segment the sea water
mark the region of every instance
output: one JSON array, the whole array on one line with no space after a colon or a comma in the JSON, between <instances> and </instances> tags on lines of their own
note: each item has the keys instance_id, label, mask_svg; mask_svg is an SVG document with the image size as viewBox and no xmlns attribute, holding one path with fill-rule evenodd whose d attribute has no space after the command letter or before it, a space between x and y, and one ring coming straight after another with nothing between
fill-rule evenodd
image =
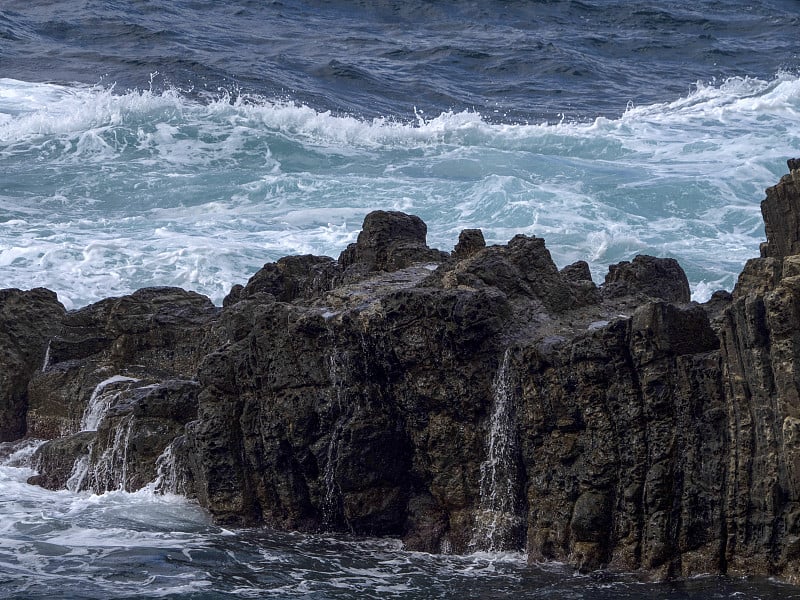
<instances>
[{"instance_id":1,"label":"sea water","mask_svg":"<svg viewBox=\"0 0 800 600\"><path fill-rule=\"evenodd\" d=\"M800 152L800 77L782 71L767 79L739 77L715 84L699 83L683 96L664 103L627 107L617 118L599 117L589 122L496 123L471 110L411 115L413 122L391 117L368 119L334 114L291 102L240 93L194 98L174 89L123 91L100 85L35 83L0 78L0 267L5 287L51 287L68 309L150 285L174 285L200 291L219 304L232 285L244 282L263 264L289 254L308 253L336 256L355 238L364 216L373 209L400 210L418 215L427 223L429 245L450 251L463 228L481 228L488 243L504 243L518 233L544 237L559 268L577 260L588 260L595 280L601 283L609 265L642 254L676 257L687 272L696 300L705 300L716 289L731 289L746 259L758 255L758 244L765 239L759 205L765 190L786 171L785 159Z\"/></svg>"},{"instance_id":2,"label":"sea water","mask_svg":"<svg viewBox=\"0 0 800 600\"><path fill-rule=\"evenodd\" d=\"M598 284L611 264L643 253L677 258L687 273L695 300L706 300L715 289L731 289L742 266L765 238L758 202L786 170L785 159L800 156L800 19L796 0L623 2L619 0L552 0L499 2L176 0L170 3L67 0L55 3L4 0L0 5L0 287L49 287L69 309L152 285L175 285L205 293L218 305L234 284L243 283L266 262L300 252L335 256L355 238L368 211L385 208L417 214L427 222L429 245L449 251L463 228L482 228L488 243L504 243L518 233L544 237L558 267L586 259ZM31 447L4 446L0 475L0 597L128 598L141 597L484 597L628 598L792 597L797 591L774 582L699 578L669 586L642 584L636 576L578 575L560 565L528 566L521 554L495 553L456 557L405 553L396 542L220 529L195 505L174 495L48 491L27 485Z\"/></svg>"},{"instance_id":3,"label":"sea water","mask_svg":"<svg viewBox=\"0 0 800 600\"><path fill-rule=\"evenodd\" d=\"M0 12L0 269L4 287L49 286L69 309L149 285L175 285L200 291L219 304L233 284L245 282L260 266L290 253L336 255L355 238L365 214L374 209L403 210L425 219L430 246L451 250L462 228L482 228L489 243L503 243L518 233L544 237L558 266L588 260L595 280L601 283L609 265L642 253L678 258L688 275L695 300L706 300L715 289L731 289L745 260L756 255L764 236L759 207L765 189L786 171L785 160L800 153L800 91L797 5L793 2L624 3L587 1L454 3L392 2L173 2L169 6L73 0L44 9L16 0L4 2Z\"/></svg>"},{"instance_id":4,"label":"sea water","mask_svg":"<svg viewBox=\"0 0 800 600\"><path fill-rule=\"evenodd\" d=\"M640 575L604 573L580 574L561 564L528 565L524 555L512 552L476 553L466 556L434 555L404 551L399 541L287 533L258 529L230 530L214 525L200 508L180 496L155 494L151 486L133 494L119 491L96 495L86 492L50 491L25 483L34 472L28 460L39 442L31 440L16 444L0 443L0 598L20 600L44 599L173 598L204 600L231 598L411 599L454 598L633 599L663 598L668 599L742 598L783 599L800 598L800 589L765 579L730 579L708 576L667 584L650 584Z\"/></svg>"}]
</instances>

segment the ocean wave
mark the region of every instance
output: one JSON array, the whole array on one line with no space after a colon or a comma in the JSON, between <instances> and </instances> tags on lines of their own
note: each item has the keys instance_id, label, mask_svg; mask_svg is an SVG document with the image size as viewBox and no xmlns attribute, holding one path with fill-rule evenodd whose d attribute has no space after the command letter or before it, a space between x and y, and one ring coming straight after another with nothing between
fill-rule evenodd
<instances>
[{"instance_id":1,"label":"ocean wave","mask_svg":"<svg viewBox=\"0 0 800 600\"><path fill-rule=\"evenodd\" d=\"M746 258L756 255L763 232L758 206L764 190L784 172L786 158L800 154L800 77L783 71L770 80L739 78L697 85L686 96L659 104L631 106L616 119L600 117L588 122L498 123L477 112L465 111L367 119L321 111L288 100L241 94L188 94L177 89L118 91L113 86L61 85L0 79L0 159L9 174L0 191L0 263L7 285L53 287L69 308L148 285L179 285L205 293L219 303L233 283L242 282L265 262L296 253L337 255L355 236L366 212L385 207L418 214L428 223L430 245L451 249L461 228L482 227L489 243L503 243L519 232L544 236L558 265L586 259L600 282L608 265L644 253L677 257L688 272L697 300L709 296L712 286L731 288Z\"/></svg>"},{"instance_id":2,"label":"ocean wave","mask_svg":"<svg viewBox=\"0 0 800 600\"><path fill-rule=\"evenodd\" d=\"M52 135L82 132L97 128L124 124L128 118L134 123L142 121L188 122L210 120L254 126L322 143L326 142L371 148L376 146L457 143L502 144L503 137L511 141L537 138L551 131L587 136L640 123L676 123L696 119L727 124L732 117L766 116L795 119L800 115L800 77L795 73L781 70L770 80L747 77L732 77L720 81L696 82L693 91L675 100L640 106L629 105L620 118L599 117L589 123L562 118L559 122L530 123L526 122L497 123L497 114L486 115L473 111L446 111L434 116L427 116L420 110L402 120L395 116L366 119L317 110L286 98L278 99L226 90L211 94L187 95L177 87L158 92L149 89L118 92L115 86L37 83L0 78L0 140L5 144L33 135Z\"/></svg>"}]
</instances>

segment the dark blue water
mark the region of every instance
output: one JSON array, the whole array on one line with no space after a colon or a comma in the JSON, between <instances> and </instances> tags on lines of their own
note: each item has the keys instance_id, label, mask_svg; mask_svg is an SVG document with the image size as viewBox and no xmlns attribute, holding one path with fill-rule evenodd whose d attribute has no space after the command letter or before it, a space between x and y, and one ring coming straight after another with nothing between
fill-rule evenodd
<instances>
[{"instance_id":1,"label":"dark blue water","mask_svg":"<svg viewBox=\"0 0 800 600\"><path fill-rule=\"evenodd\" d=\"M365 117L394 116L407 120L416 108L429 114L469 109L503 122L537 122L543 119L618 117L629 103L639 105L672 100L688 93L693 83L745 76L768 79L781 70L796 72L799 66L800 13L796 0L748 2L727 0L624 2L614 0L446 2L393 1L275 2L256 1L64 1L53 3L5 0L0 15L0 71L3 77L39 82L73 82L115 84L119 90L148 87L152 74L157 87L175 86L191 94L224 89L291 99L314 108Z\"/></svg>"},{"instance_id":2,"label":"dark blue water","mask_svg":"<svg viewBox=\"0 0 800 600\"><path fill-rule=\"evenodd\" d=\"M745 260L756 255L764 232L757 204L800 149L800 1L660 1L323 2L94 0L0 0L0 287L50 287L70 309L147 285L178 285L205 293L217 302L268 260L298 252L337 255L356 235L366 211L384 207L420 214L428 224L430 244L449 250L463 227L482 227L489 242L505 242L519 232L544 236L558 265L587 259L598 282L609 264L643 253L677 257L688 273L695 299L704 300L717 288L731 288ZM363 598L793 598L800 592L779 582L708 577L672 584L645 584L638 575L578 575L560 565L528 566L523 554L452 557L404 553L395 542L357 541L256 531L230 532L210 524L202 511L179 498L114 492L101 496L40 490L26 484L31 446L0 451L0 598L260 598L264 597Z\"/></svg>"}]
</instances>

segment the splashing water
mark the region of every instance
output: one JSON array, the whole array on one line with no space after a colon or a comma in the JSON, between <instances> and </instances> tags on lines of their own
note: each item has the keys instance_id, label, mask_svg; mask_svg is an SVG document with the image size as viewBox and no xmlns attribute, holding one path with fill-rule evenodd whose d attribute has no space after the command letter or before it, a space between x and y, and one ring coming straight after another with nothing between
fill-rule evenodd
<instances>
[{"instance_id":1,"label":"splashing water","mask_svg":"<svg viewBox=\"0 0 800 600\"><path fill-rule=\"evenodd\" d=\"M746 259L757 255L764 233L758 206L764 192L785 170L785 158L800 153L800 77L780 72L774 79L730 78L716 85L698 83L694 91L672 102L631 107L616 119L601 117L589 123L492 123L476 111L446 112L430 117L358 119L254 95L200 100L174 90L117 92L99 86L61 86L0 79L0 158L8 175L0 192L0 263L8 286L54 288L68 308L149 285L176 285L200 291L219 303L233 284L242 282L266 262L288 254L309 253L336 256L354 239L367 211L388 208L418 214L428 224L429 244L448 251L463 228L482 227L488 243L504 243L518 233L543 236L559 266L586 259L599 282L610 264L643 253L677 258L687 272L696 299L705 300L716 288L731 288Z\"/></svg>"},{"instance_id":2,"label":"splashing water","mask_svg":"<svg viewBox=\"0 0 800 600\"><path fill-rule=\"evenodd\" d=\"M135 419L134 415L127 415L120 420L115 429L112 442L100 455L92 466L90 476L90 488L103 492L120 490L124 491L128 489L128 478L130 439Z\"/></svg>"},{"instance_id":3,"label":"splashing water","mask_svg":"<svg viewBox=\"0 0 800 600\"><path fill-rule=\"evenodd\" d=\"M470 544L472 548L492 551L515 549L515 534L521 523L518 498L519 490L519 449L517 437L515 415L515 391L510 364L511 352L510 348L505 351L492 385L493 399L487 438L487 456L480 468L480 507L476 516L475 530Z\"/></svg>"},{"instance_id":4,"label":"splashing water","mask_svg":"<svg viewBox=\"0 0 800 600\"><path fill-rule=\"evenodd\" d=\"M182 473L176 458L174 447L176 440L172 441L165 448L156 460L156 479L148 486L154 493L163 494L185 495L187 491L187 484L186 475Z\"/></svg>"},{"instance_id":5,"label":"splashing water","mask_svg":"<svg viewBox=\"0 0 800 600\"><path fill-rule=\"evenodd\" d=\"M138 379L120 375L115 375L100 382L95 388L88 402L81 420L80 427L82 431L96 431L101 421L109 409L124 390L128 390L129 386L125 386L121 389L117 384L124 383L134 383L139 381Z\"/></svg>"}]
</instances>

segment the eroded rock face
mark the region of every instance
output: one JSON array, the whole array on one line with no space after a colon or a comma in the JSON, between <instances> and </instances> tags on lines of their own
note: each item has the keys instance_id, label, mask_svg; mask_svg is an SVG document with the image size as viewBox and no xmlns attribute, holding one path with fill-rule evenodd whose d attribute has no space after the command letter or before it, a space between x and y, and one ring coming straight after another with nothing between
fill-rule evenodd
<instances>
[{"instance_id":1,"label":"eroded rock face","mask_svg":"<svg viewBox=\"0 0 800 600\"><path fill-rule=\"evenodd\" d=\"M176 380L154 383L139 380L123 382L108 394L108 403L96 423L87 424L90 429L51 440L39 447L33 457L33 462L40 474L31 478L30 482L52 490L68 488L74 491L91 491L98 494L116 490L136 491L152 483L161 491L191 494L191 488L174 481L174 465L166 463L171 459L172 445L184 432L184 425L197 418L197 395L200 387L196 381Z\"/></svg>"},{"instance_id":2,"label":"eroded rock face","mask_svg":"<svg viewBox=\"0 0 800 600\"><path fill-rule=\"evenodd\" d=\"M718 341L701 306L659 302L643 305L628 319L622 319L553 346L542 345L525 348L522 403L528 409L521 421L524 458L528 474L528 551L533 559L552 559L575 562L589 569L608 564L624 569L643 568L662 575L720 571L724 507L721 503L726 462L725 404L720 379Z\"/></svg>"},{"instance_id":3,"label":"eroded rock face","mask_svg":"<svg viewBox=\"0 0 800 600\"><path fill-rule=\"evenodd\" d=\"M760 571L776 572L794 581L800 581L800 487L800 439L797 434L800 414L800 382L796 375L800 358L800 260L797 231L791 229L797 222L795 212L800 205L800 171L795 169L769 190L762 206L767 231L766 256L748 262L737 284L732 305L725 313L721 338L726 400L728 436L732 448L737 450L730 460L726 493L726 538L725 555L729 572L746 573L756 565Z\"/></svg>"},{"instance_id":4,"label":"eroded rock face","mask_svg":"<svg viewBox=\"0 0 800 600\"><path fill-rule=\"evenodd\" d=\"M21 438L26 434L26 416L28 409L28 383L34 372L42 367L48 348L48 342L58 329L66 312L53 292L40 288L25 292L15 289L0 290L0 442L11 441Z\"/></svg>"},{"instance_id":5,"label":"eroded rock face","mask_svg":"<svg viewBox=\"0 0 800 600\"><path fill-rule=\"evenodd\" d=\"M91 490L97 493L119 489L133 491L166 474L166 466L159 472L163 456L176 438L184 434L184 425L197 417L199 384L194 380L199 365L207 354L223 342L215 328L218 311L208 299L195 293L173 288L148 288L120 298L112 298L63 315L57 327L50 330L48 357L33 374L27 386L28 404L26 418L28 436L52 440L40 447L34 459L41 474L31 481L51 489Z\"/></svg>"},{"instance_id":6,"label":"eroded rock face","mask_svg":"<svg viewBox=\"0 0 800 600\"><path fill-rule=\"evenodd\" d=\"M764 219L767 241L762 247L761 252L762 258L780 258L800 254L800 170L795 159L789 161L790 173L782 177L778 184L767 189L767 195L761 204L761 211Z\"/></svg>"},{"instance_id":7,"label":"eroded rock face","mask_svg":"<svg viewBox=\"0 0 800 600\"><path fill-rule=\"evenodd\" d=\"M27 414L28 436L49 439L78 432L87 406L99 385L113 377L155 381L177 377L193 378L204 356L220 343L212 327L218 312L208 298L195 293L173 288L146 288L124 297L107 299L78 310L67 313L50 339L47 365L32 378L28 387L29 403Z\"/></svg>"},{"instance_id":8,"label":"eroded rock face","mask_svg":"<svg viewBox=\"0 0 800 600\"><path fill-rule=\"evenodd\" d=\"M633 345L641 338L653 339L649 352L671 357L714 351L719 343L702 308L661 302L646 305L622 326L609 323L620 314L618 301L604 302L587 269L578 265L560 274L541 239L518 235L505 246L486 247L475 231L462 235L456 253L433 272L421 267L386 268L349 286L332 288L313 298L280 303L273 294L247 296L226 308L219 321L231 343L208 356L200 371L199 419L187 428L186 443L197 496L221 522L243 524L262 523L289 529L350 531L361 534L403 536L408 547L432 552L533 547L525 514L537 499L526 490L536 462L527 458L531 442L527 420L534 401L523 393L532 384L527 362L532 348L562 348L559 370L581 372L572 361L573 340L620 329L625 350L615 361L627 366ZM568 512L564 527L580 530L587 566L599 566L610 559L610 546L591 555L586 544L604 541L608 534L592 510L610 514L612 497L601 486L583 496L577 517L571 507L576 498L558 498L559 505ZM675 264L647 258L642 271L668 289L681 289L686 277ZM614 296L634 303L654 290L637 288L634 280ZM503 447L503 468L489 468L488 448ZM641 374L630 365L615 386L621 389ZM500 471L513 480L513 487L490 477L488 471ZM585 393L597 394L607 382L593 381ZM562 558L575 554L567 541L563 552L552 555ZM611 356L598 341L598 362ZM607 442L626 449L631 438Z\"/></svg>"},{"instance_id":9,"label":"eroded rock face","mask_svg":"<svg viewBox=\"0 0 800 600\"><path fill-rule=\"evenodd\" d=\"M716 572L772 574L800 582L800 306L800 261L797 170L766 193L767 240L762 257L748 262L733 293L719 292L705 306L690 302L687 278L675 260L641 256L611 267L602 285L596 286L585 262L558 270L541 238L517 235L507 245L487 247L479 230L464 231L451 255L426 247L424 222L413 216L381 211L367 215L360 238L335 260L319 256L288 257L265 267L229 295L221 312L201 297L177 290L148 290L69 313L53 340L47 367L30 378L28 429L46 437L68 435L41 447L39 484L63 486L83 456L92 466L90 489L137 488L154 479L195 497L222 523L402 537L408 548L434 552L524 549L532 560L555 559L586 568L642 569L661 577ZM108 401L95 432L82 432L88 404ZM128 480L119 481L115 449L126 440Z\"/></svg>"}]
</instances>

